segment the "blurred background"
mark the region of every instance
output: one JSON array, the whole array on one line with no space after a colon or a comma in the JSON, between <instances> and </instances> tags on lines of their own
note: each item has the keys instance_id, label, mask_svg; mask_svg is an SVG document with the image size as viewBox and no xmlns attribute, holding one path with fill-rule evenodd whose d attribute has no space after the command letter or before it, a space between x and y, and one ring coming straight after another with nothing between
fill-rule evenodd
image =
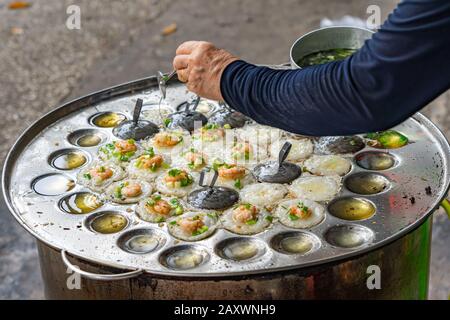
<instances>
[{"instance_id":1,"label":"blurred background","mask_svg":"<svg viewBox=\"0 0 450 320\"><path fill-rule=\"evenodd\" d=\"M106 87L155 74L159 70L169 72L172 68L171 62L177 46L185 40L206 40L226 49L250 62L265 64L278 64L288 62L290 45L301 35L320 26L325 18L335 20L348 15L366 20L369 15L366 11L369 5L379 5L383 21L399 1L391 0L168 0L70 0L44 0L14 1L0 0L0 160L4 159L9 148L23 130L45 113L64 102ZM0 198L0 299L43 299L43 290L34 239L14 221ZM450 223L443 212L439 211L434 218L430 295L431 299L448 299L450 292L450 278L448 274L450 263ZM424 112L450 137L450 93L447 92L425 108ZM75 4L81 8L81 30L70 30L66 27L67 7Z\"/></svg>"}]
</instances>

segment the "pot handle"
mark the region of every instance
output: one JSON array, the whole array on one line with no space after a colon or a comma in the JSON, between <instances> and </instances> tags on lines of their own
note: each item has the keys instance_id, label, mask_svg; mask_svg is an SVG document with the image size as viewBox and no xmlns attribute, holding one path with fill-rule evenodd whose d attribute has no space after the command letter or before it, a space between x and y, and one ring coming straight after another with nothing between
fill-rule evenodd
<instances>
[{"instance_id":1,"label":"pot handle","mask_svg":"<svg viewBox=\"0 0 450 320\"><path fill-rule=\"evenodd\" d=\"M441 205L441 206L444 210L449 218L450 220L450 204L449 200L445 199L443 200L442 201L440 205Z\"/></svg>"},{"instance_id":2,"label":"pot handle","mask_svg":"<svg viewBox=\"0 0 450 320\"><path fill-rule=\"evenodd\" d=\"M139 269L131 271L118 274L98 274L85 271L81 270L78 266L73 265L68 259L66 250L61 250L61 256L64 263L71 271L75 272L88 279L95 280L106 281L123 280L133 278L145 272L143 269Z\"/></svg>"}]
</instances>

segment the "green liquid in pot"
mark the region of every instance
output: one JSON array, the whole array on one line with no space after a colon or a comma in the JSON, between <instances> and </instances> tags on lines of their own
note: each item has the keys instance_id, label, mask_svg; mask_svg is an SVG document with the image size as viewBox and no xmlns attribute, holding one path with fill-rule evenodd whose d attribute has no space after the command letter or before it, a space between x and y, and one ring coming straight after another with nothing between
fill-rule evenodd
<instances>
[{"instance_id":1,"label":"green liquid in pot","mask_svg":"<svg viewBox=\"0 0 450 320\"><path fill-rule=\"evenodd\" d=\"M350 56L358 50L354 49L348 49L340 48L338 49L334 49L321 51L313 53L301 58L297 61L297 65L303 68L310 66L322 64L342 60Z\"/></svg>"}]
</instances>

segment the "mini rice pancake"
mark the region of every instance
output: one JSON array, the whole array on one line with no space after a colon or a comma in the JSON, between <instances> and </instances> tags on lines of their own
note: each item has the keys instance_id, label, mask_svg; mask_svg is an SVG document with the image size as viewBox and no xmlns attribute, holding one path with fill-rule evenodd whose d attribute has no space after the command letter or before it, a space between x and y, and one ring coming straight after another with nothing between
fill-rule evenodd
<instances>
[{"instance_id":1,"label":"mini rice pancake","mask_svg":"<svg viewBox=\"0 0 450 320\"><path fill-rule=\"evenodd\" d=\"M218 178L216 184L217 186L221 186L228 187L233 189L240 190L245 186L256 182L252 175L250 171L245 167L233 164L230 164L219 161L216 160L213 164L213 169L218 172Z\"/></svg>"},{"instance_id":2,"label":"mini rice pancake","mask_svg":"<svg viewBox=\"0 0 450 320\"><path fill-rule=\"evenodd\" d=\"M202 153L211 161L217 158L223 158L223 156L225 145L225 129L213 124L207 124L207 125L194 132L192 136L192 142L193 148Z\"/></svg>"},{"instance_id":3,"label":"mini rice pancake","mask_svg":"<svg viewBox=\"0 0 450 320\"><path fill-rule=\"evenodd\" d=\"M171 168L157 178L155 182L156 189L161 193L169 196L184 197L191 192L194 186L195 180L191 173L184 169L180 168Z\"/></svg>"},{"instance_id":4,"label":"mini rice pancake","mask_svg":"<svg viewBox=\"0 0 450 320\"><path fill-rule=\"evenodd\" d=\"M182 152L178 155L172 158L172 165L178 167L188 168L193 171L201 171L208 163L208 157L204 154L196 149L192 147Z\"/></svg>"},{"instance_id":5,"label":"mini rice pancake","mask_svg":"<svg viewBox=\"0 0 450 320\"><path fill-rule=\"evenodd\" d=\"M109 199L115 203L124 204L137 203L142 199L149 196L152 192L152 187L150 183L143 181L135 180L131 179L127 179L122 181L116 182L109 186L106 190L106 194Z\"/></svg>"},{"instance_id":6,"label":"mini rice pancake","mask_svg":"<svg viewBox=\"0 0 450 320\"><path fill-rule=\"evenodd\" d=\"M142 119L150 121L160 126L164 124L164 120L166 119L168 115L173 113L174 109L169 106L165 105L161 105L159 109L157 104L154 105L152 105L152 108L142 110Z\"/></svg>"},{"instance_id":7,"label":"mini rice pancake","mask_svg":"<svg viewBox=\"0 0 450 320\"><path fill-rule=\"evenodd\" d=\"M325 217L325 208L321 205L311 200L300 198L296 198L298 199L294 199L281 202L276 208L275 213L281 223L288 227L301 229L310 228L315 226L319 224Z\"/></svg>"},{"instance_id":8,"label":"mini rice pancake","mask_svg":"<svg viewBox=\"0 0 450 320\"><path fill-rule=\"evenodd\" d=\"M104 161L109 161L125 166L129 163L129 161L136 158L140 154L141 150L140 146L132 138L127 140L115 140L100 147L98 153L99 158Z\"/></svg>"},{"instance_id":9,"label":"mini rice pancake","mask_svg":"<svg viewBox=\"0 0 450 320\"><path fill-rule=\"evenodd\" d=\"M287 138L289 139L281 139L271 144L270 149L270 153L271 159L278 159L279 153L284 144L287 142L291 143L292 147L286 160L292 162L298 162L307 158L312 155L314 150L314 146L311 140L306 138L302 139L293 139Z\"/></svg>"},{"instance_id":10,"label":"mini rice pancake","mask_svg":"<svg viewBox=\"0 0 450 320\"><path fill-rule=\"evenodd\" d=\"M341 183L341 179L338 175L330 176L315 176L304 174L299 178L293 181L289 188L290 194L297 198L303 198L315 201L328 201L333 199L340 190Z\"/></svg>"},{"instance_id":11,"label":"mini rice pancake","mask_svg":"<svg viewBox=\"0 0 450 320\"><path fill-rule=\"evenodd\" d=\"M254 125L249 125L242 128L236 129L236 133L240 140L250 142L251 145L257 144L261 146L266 146L266 147L280 139L282 135L282 130L275 128L267 126L256 124L252 124Z\"/></svg>"},{"instance_id":12,"label":"mini rice pancake","mask_svg":"<svg viewBox=\"0 0 450 320\"><path fill-rule=\"evenodd\" d=\"M215 103L213 101L205 99L201 99L197 106L196 111L201 113L208 117L210 115L214 112L217 107Z\"/></svg>"},{"instance_id":13,"label":"mini rice pancake","mask_svg":"<svg viewBox=\"0 0 450 320\"><path fill-rule=\"evenodd\" d=\"M167 225L170 234L176 238L186 241L198 241L206 238L213 234L217 227L218 222L218 218L216 212L187 212L179 217L174 218L168 221Z\"/></svg>"},{"instance_id":14,"label":"mini rice pancake","mask_svg":"<svg viewBox=\"0 0 450 320\"><path fill-rule=\"evenodd\" d=\"M270 225L272 221L272 217L267 210L258 207L247 203L240 203L232 208L228 209L221 217L222 226L226 229L234 233L245 235L257 234L263 231Z\"/></svg>"},{"instance_id":15,"label":"mini rice pancake","mask_svg":"<svg viewBox=\"0 0 450 320\"><path fill-rule=\"evenodd\" d=\"M279 201L283 199L288 192L288 190L286 186L280 184L266 183L256 183L245 186L240 193L241 201L246 203L250 203L257 206L262 207L266 207L269 209L275 206Z\"/></svg>"},{"instance_id":16,"label":"mini rice pancake","mask_svg":"<svg viewBox=\"0 0 450 320\"><path fill-rule=\"evenodd\" d=\"M268 158L267 147L263 145L242 141L239 140L234 143L226 148L225 153L225 161L229 163L233 163L239 165L251 168L255 166Z\"/></svg>"},{"instance_id":17,"label":"mini rice pancake","mask_svg":"<svg viewBox=\"0 0 450 320\"><path fill-rule=\"evenodd\" d=\"M136 207L136 214L143 220L154 223L158 223L163 222L172 217L177 216L183 214L185 209L185 205L183 201L175 197L168 197L158 194L153 194L151 197L145 198L140 201Z\"/></svg>"},{"instance_id":18,"label":"mini rice pancake","mask_svg":"<svg viewBox=\"0 0 450 320\"><path fill-rule=\"evenodd\" d=\"M120 166L115 164L111 162L96 162L90 166L81 170L77 176L77 182L95 192L101 193L111 184L116 181L122 180L125 176L125 172Z\"/></svg>"},{"instance_id":19,"label":"mini rice pancake","mask_svg":"<svg viewBox=\"0 0 450 320\"><path fill-rule=\"evenodd\" d=\"M342 176L346 174L350 171L351 167L351 161L343 157L335 155L325 155L321 156L317 155L313 155L312 157L306 160L303 164L304 168L309 172L316 175L337 175Z\"/></svg>"},{"instance_id":20,"label":"mini rice pancake","mask_svg":"<svg viewBox=\"0 0 450 320\"><path fill-rule=\"evenodd\" d=\"M142 179L151 182L155 180L157 176L167 169L170 165L170 161L168 156L164 155L156 154L152 148L146 150L137 158L131 161L127 168L127 171L130 177L131 178Z\"/></svg>"},{"instance_id":21,"label":"mini rice pancake","mask_svg":"<svg viewBox=\"0 0 450 320\"><path fill-rule=\"evenodd\" d=\"M162 154L171 156L175 156L181 152L190 145L190 136L187 131L179 130L166 130L158 133L148 140L144 141L143 144L144 149L153 148L154 152L158 154Z\"/></svg>"}]
</instances>

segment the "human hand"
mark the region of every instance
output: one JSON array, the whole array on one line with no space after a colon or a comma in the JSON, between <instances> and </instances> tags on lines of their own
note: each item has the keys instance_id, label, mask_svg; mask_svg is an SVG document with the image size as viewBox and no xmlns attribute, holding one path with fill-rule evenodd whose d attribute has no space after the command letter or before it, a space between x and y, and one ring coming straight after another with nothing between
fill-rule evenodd
<instances>
[{"instance_id":1,"label":"human hand","mask_svg":"<svg viewBox=\"0 0 450 320\"><path fill-rule=\"evenodd\" d=\"M176 55L173 61L174 68L177 72L179 81L186 82L187 89L202 97L222 102L223 98L220 89L220 82L221 76L225 68L232 62L239 59L225 50L216 48L212 43L201 41L187 41L180 45L176 51Z\"/></svg>"}]
</instances>

